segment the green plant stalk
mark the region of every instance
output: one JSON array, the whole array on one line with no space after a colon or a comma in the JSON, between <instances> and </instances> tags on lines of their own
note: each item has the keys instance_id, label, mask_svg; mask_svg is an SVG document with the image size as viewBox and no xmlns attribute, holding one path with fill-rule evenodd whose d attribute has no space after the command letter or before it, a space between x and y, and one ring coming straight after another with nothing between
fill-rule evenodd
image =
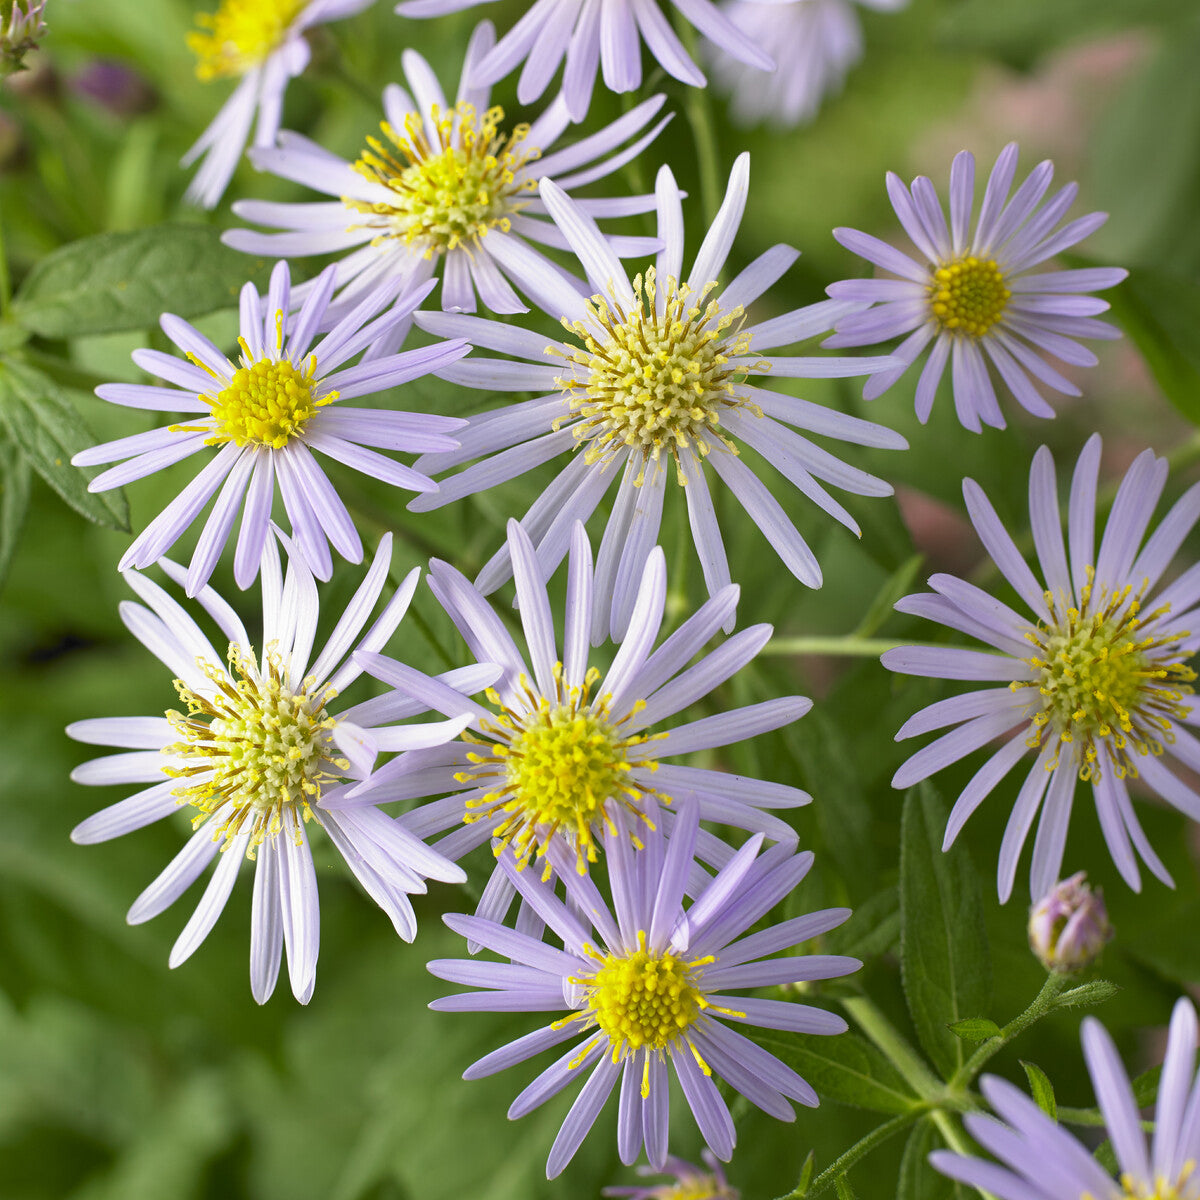
<instances>
[{"instance_id":1,"label":"green plant stalk","mask_svg":"<svg viewBox=\"0 0 1200 1200\"><path fill-rule=\"evenodd\" d=\"M828 1189L852 1166L874 1149L912 1124L924 1114L924 1109L916 1108L896 1116L879 1126L846 1151L816 1178L805 1191L794 1190L777 1200L812 1200Z\"/></svg>"},{"instance_id":2,"label":"green plant stalk","mask_svg":"<svg viewBox=\"0 0 1200 1200\"><path fill-rule=\"evenodd\" d=\"M700 187L700 200L706 226L711 225L719 209L721 199L719 150L711 100L710 88L688 88L684 107L696 148ZM695 28L674 8L672 12L676 31L688 54L694 61L697 57L698 40Z\"/></svg>"},{"instance_id":3,"label":"green plant stalk","mask_svg":"<svg viewBox=\"0 0 1200 1200\"><path fill-rule=\"evenodd\" d=\"M771 639L760 653L764 655L788 655L819 654L852 657L876 657L891 649L915 643L878 638L862 638L846 635L845 636L778 638Z\"/></svg>"},{"instance_id":4,"label":"green plant stalk","mask_svg":"<svg viewBox=\"0 0 1200 1200\"><path fill-rule=\"evenodd\" d=\"M879 1048L921 1099L936 1104L944 1098L944 1086L913 1047L901 1035L872 1000L862 994L841 999L841 1004L865 1035Z\"/></svg>"}]
</instances>

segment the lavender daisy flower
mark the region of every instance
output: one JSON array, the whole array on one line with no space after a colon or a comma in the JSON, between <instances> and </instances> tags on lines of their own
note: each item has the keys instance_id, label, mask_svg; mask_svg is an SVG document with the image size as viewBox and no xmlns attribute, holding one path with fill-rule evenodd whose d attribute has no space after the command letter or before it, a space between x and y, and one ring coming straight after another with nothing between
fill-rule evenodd
<instances>
[{"instance_id":1,"label":"lavender daisy flower","mask_svg":"<svg viewBox=\"0 0 1200 1200\"><path fill-rule=\"evenodd\" d=\"M759 855L761 835L750 840L685 911L683 900L697 834L697 808L685 803L669 840L655 834L635 849L623 812L603 834L613 900L611 909L590 877L570 871L570 856L551 850L561 863L568 903L505 852L500 866L561 943L561 949L492 921L454 914L444 918L451 928L510 961L434 960L428 969L439 978L482 989L435 1000L430 1007L443 1011L567 1011L563 1017L485 1056L467 1069L464 1079L485 1077L568 1040L573 1046L523 1090L507 1112L511 1120L527 1114L575 1080L587 1077L548 1155L547 1177L555 1178L569 1163L619 1079L618 1151L623 1163L633 1163L644 1145L649 1164L661 1170L667 1161L670 1064L701 1132L718 1159L729 1160L735 1145L734 1123L712 1076L719 1075L755 1105L781 1120L794 1120L793 1100L812 1107L819 1101L813 1088L780 1060L735 1030L739 1024L817 1034L840 1034L847 1026L841 1018L807 1004L726 994L745 988L842 977L862 966L858 959L823 955L767 957L838 926L851 915L846 908L819 911L740 937L798 885L810 869L814 856L780 844Z\"/></svg>"},{"instance_id":2,"label":"lavender daisy flower","mask_svg":"<svg viewBox=\"0 0 1200 1200\"><path fill-rule=\"evenodd\" d=\"M1091 1151L1045 1113L1019 1089L999 1077L984 1076L981 1090L999 1118L971 1113L964 1118L967 1130L999 1163L937 1150L929 1160L941 1173L1004 1200L1129 1200L1132 1196L1165 1200L1191 1200L1200 1190L1195 1168L1200 1152L1200 1116L1195 1079L1197 1028L1195 1012L1188 999L1180 999L1174 1007L1156 1107L1154 1135L1149 1147L1141 1127L1137 1102L1113 1041L1099 1021L1089 1016L1082 1022L1082 1043L1087 1066L1120 1172L1115 1180L1098 1164Z\"/></svg>"},{"instance_id":3,"label":"lavender daisy flower","mask_svg":"<svg viewBox=\"0 0 1200 1200\"><path fill-rule=\"evenodd\" d=\"M530 246L530 241L563 249L566 243L535 193L539 178L555 178L566 191L602 179L632 159L659 134L671 116L645 130L664 100L654 96L596 134L556 151L552 148L569 125L564 103L556 100L534 123L502 131L503 108L489 106L489 88L467 85L469 73L494 42L493 27L485 21L476 28L466 52L457 101L450 107L430 66L413 50L401 57L411 94L395 84L384 90L383 138L368 137L368 148L352 166L300 136L284 133L278 147L256 150L252 156L256 166L338 198L335 202L295 204L242 201L234 204L234 213L252 222L285 230L282 234L233 229L222 236L226 244L252 254L287 257L335 252L358 247L337 265L337 293L329 320L347 311L376 288L402 280L404 291L442 274L442 308L474 312L477 296L496 314L527 311L505 278L507 257L550 269L547 260ZM647 211L655 206L653 195L578 201L582 210L596 217L617 217ZM646 253L657 244L643 237L612 237L609 242L620 255ZM383 339L368 356L390 352L400 343Z\"/></svg>"},{"instance_id":4,"label":"lavender daisy flower","mask_svg":"<svg viewBox=\"0 0 1200 1200\"><path fill-rule=\"evenodd\" d=\"M965 428L979 433L982 424L1004 427L988 364L1025 410L1039 417L1054 417L1054 411L1034 386L1033 379L1062 394L1078 397L1080 389L1042 358L1041 350L1072 366L1095 366L1097 357L1075 339L1120 337L1118 329L1095 318L1109 303L1083 293L1114 286L1128 275L1124 269L1096 268L1030 272L1087 237L1104 223L1108 214L1091 213L1059 227L1079 190L1070 183L1042 204L1053 178L1053 163L1043 160L1009 198L1019 155L1014 142L1001 151L989 178L973 235L969 234L975 190L975 157L965 150L954 157L950 177L950 228L931 181L918 176L908 190L894 173L887 173L887 190L897 215L919 254L914 258L865 233L843 227L832 231L840 243L897 278L859 279L835 283L826 290L835 298L871 302L874 307L839 320L828 347L863 346L907 334L896 352L901 364L868 380L863 397L876 399L898 381L923 351L933 343L916 389L916 414L923 423L928 419L939 383L949 361L957 416Z\"/></svg>"},{"instance_id":5,"label":"lavender daisy flower","mask_svg":"<svg viewBox=\"0 0 1200 1200\"><path fill-rule=\"evenodd\" d=\"M905 646L884 653L882 662L890 669L908 674L993 684L931 705L911 718L897 734L897 740L956 725L910 758L896 773L892 785L904 789L999 738L1003 740L961 793L948 820L944 849L950 845L969 816L1030 751L1037 758L1021 787L999 851L998 888L1002 902L1009 897L1023 845L1041 807L1030 876L1030 897L1038 901L1058 880L1077 779L1090 783L1098 818L1114 861L1131 888L1141 888L1135 849L1155 875L1170 886L1171 877L1149 844L1132 806L1126 780L1140 778L1152 791L1194 819L1200 820L1200 795L1166 765L1171 758L1186 771L1200 770L1200 741L1183 727L1200 721L1189 695L1195 674L1187 663L1200 645L1197 627L1200 567L1194 567L1165 587L1158 586L1171 560L1200 514L1200 485L1192 485L1147 539L1147 529L1167 478L1168 464L1148 450L1138 456L1120 484L1099 547L1095 548L1095 503L1101 438L1093 434L1079 457L1070 489L1067 544L1062 534L1053 459L1045 446L1035 454L1029 484L1030 521L1042 579L1029 569L981 488L969 478L963 486L969 516L998 569L1033 615L1025 616L962 578L938 573L928 580L934 592L903 598L895 607L980 639L990 650Z\"/></svg>"},{"instance_id":6,"label":"lavender daisy flower","mask_svg":"<svg viewBox=\"0 0 1200 1200\"><path fill-rule=\"evenodd\" d=\"M894 11L906 5L909 0L795 0L791 3L779 3L768 0L729 0L721 7L726 16L758 45L771 47L779 65L774 74L766 75L727 53L721 44L711 44L708 55L718 88L731 94L730 112L735 121L747 127L765 121L785 128L813 120L825 96L840 88L847 72L862 57L862 34L855 3L877 10Z\"/></svg>"},{"instance_id":7,"label":"lavender daisy flower","mask_svg":"<svg viewBox=\"0 0 1200 1200\"><path fill-rule=\"evenodd\" d=\"M196 75L204 81L227 78L240 79L235 89L206 130L185 155L181 165L186 167L199 160L201 165L187 192L187 200L208 209L215 207L227 187L249 138L256 114L258 121L253 140L256 147L273 145L279 129L284 94L289 80L303 72L311 54L304 34L316 25L350 16L368 7L372 0L222 0L215 14L200 13L195 20L202 30L189 35L188 44L197 56Z\"/></svg>"},{"instance_id":8,"label":"lavender daisy flower","mask_svg":"<svg viewBox=\"0 0 1200 1200\"><path fill-rule=\"evenodd\" d=\"M473 87L491 87L524 62L516 93L520 104L531 104L543 94L565 58L561 95L571 122L583 121L589 108L598 66L608 89L620 93L634 91L642 85L641 46L643 40L668 76L701 88L707 82L664 16L657 0L547 0L534 0L516 24L474 64L468 80ZM762 71L774 71L775 60L732 22L709 0L670 0L677 11L704 36L722 45L732 54ZM483 3L488 0L406 0L396 6L396 13L410 18L435 17Z\"/></svg>"},{"instance_id":9,"label":"lavender daisy flower","mask_svg":"<svg viewBox=\"0 0 1200 1200\"><path fill-rule=\"evenodd\" d=\"M768 810L808 804L810 796L789 786L661 761L667 757L730 744L791 723L811 709L811 700L796 696L775 699L650 733L736 673L757 654L773 632L768 624L747 628L688 667L711 637L734 617L739 589L728 585L652 652L663 619L666 594L665 558L657 546L648 559L630 624L605 675L589 663L589 636L595 608L605 596L582 524L572 528L563 642L559 653L547 593L531 542L517 521L509 521L508 534L529 663L484 597L454 568L435 559L430 566L430 587L479 661L497 664L503 671L483 706L379 654L359 656L367 671L394 687L405 706L416 703L446 715L471 720L459 742L399 755L352 794L375 804L442 796L399 817L398 824L421 839L451 831L435 844L452 861L492 840L498 852L509 845L521 869L539 859L548 875L558 846L580 874L596 859L599 836L623 812L638 836L677 819L669 807L652 818L651 809L684 799L696 804L703 819L757 832L794 846L795 830ZM497 867L479 903L479 916L502 921L514 897L506 874ZM700 856L716 866L727 862L734 852L711 833L700 834ZM386 696L377 702L382 709L395 702Z\"/></svg>"},{"instance_id":10,"label":"lavender daisy flower","mask_svg":"<svg viewBox=\"0 0 1200 1200\"><path fill-rule=\"evenodd\" d=\"M629 1197L633 1200L740 1200L740 1193L728 1183L721 1164L707 1148L702 1154L705 1170L675 1156L668 1155L660 1172L651 1167L643 1165L636 1172L644 1177L665 1172L675 1177L673 1182L654 1186L610 1187L602 1189L601 1195L611 1197Z\"/></svg>"},{"instance_id":11,"label":"lavender daisy flower","mask_svg":"<svg viewBox=\"0 0 1200 1200\"><path fill-rule=\"evenodd\" d=\"M450 435L465 424L459 419L410 412L349 407L343 401L380 392L421 377L469 353L464 341L445 342L346 368L345 364L378 338L407 325L429 286L407 294L385 315L376 315L394 294L376 291L313 345L336 281L332 267L321 274L298 313L290 315L290 279L286 262L275 267L266 298L249 283L241 290L241 357L236 364L186 321L166 313L159 323L189 362L147 348L133 352L134 363L173 386L109 384L95 389L101 399L129 407L188 414L187 421L102 444L73 456L75 465L120 462L91 480L90 491L102 491L135 481L213 446L221 447L188 486L138 536L120 561L120 569L146 567L162 557L221 489L191 558L186 585L193 596L209 579L245 497L233 571L239 586L246 588L256 576L266 541L276 481L297 541L317 578L328 579L332 569L330 543L348 561L362 561L362 543L347 509L313 456L313 450L397 487L417 491L437 488L427 476L372 449L443 452L459 444Z\"/></svg>"},{"instance_id":12,"label":"lavender daisy flower","mask_svg":"<svg viewBox=\"0 0 1200 1200\"><path fill-rule=\"evenodd\" d=\"M436 474L478 460L460 473L441 480L437 497L418 498L409 508L423 512L500 483L574 449L573 458L525 515L521 523L537 544L539 563L548 576L562 559L574 520L587 520L616 480L621 482L599 552L598 593L612 602L597 607L598 631L624 636L648 553L657 540L671 459L685 494L692 531L710 596L730 583L728 562L706 478L706 465L727 485L792 573L808 586L820 586L821 572L815 557L779 502L739 456L739 442L751 447L800 491L857 534L859 526L821 481L863 495L891 495L891 485L841 461L791 428L873 447L906 448L907 442L892 430L748 382L751 376L820 378L864 375L893 365L888 358L783 357L765 352L828 330L854 304L828 301L748 325L744 312L795 262L797 252L781 244L767 251L723 288L717 283L742 217L748 189L749 155L736 161L723 204L686 277L683 273L683 222L679 192L668 168L657 179L658 225L662 248L654 265L631 281L590 217L548 180L541 189L547 208L585 269L595 295L588 301L550 272L512 260L512 276L530 298L568 332L556 342L524 328L453 314L419 313L420 327L524 360L478 359L437 372L444 379L488 390L534 391L536 398L471 418L457 451L421 456L416 467ZM475 581L485 595L501 585L512 570L504 547Z\"/></svg>"},{"instance_id":13,"label":"lavender daisy flower","mask_svg":"<svg viewBox=\"0 0 1200 1200\"><path fill-rule=\"evenodd\" d=\"M76 768L71 779L88 785L149 784L146 788L86 819L71 832L73 841L87 845L121 836L191 806L195 831L183 849L133 904L126 919L133 925L147 921L173 904L220 855L205 892L172 949L168 964L176 968L201 945L228 902L243 858L254 860L250 966L252 995L261 1004L272 994L285 948L292 991L305 1004L313 992L319 944L317 881L308 839L310 821L322 827L367 893L383 908L401 937L411 942L417 927L408 895L425 892L427 878L461 883L464 872L370 805L336 811L338 798L370 772L377 751L433 746L455 737L465 723L460 719L373 732L361 706L331 713L332 701L362 673L350 654L354 646L370 651L384 646L408 608L420 572L412 571L362 638L387 579L391 553L391 534L384 536L369 570L320 654L312 653L318 617L318 589L302 557L291 551L285 578L273 536L265 544L262 568L263 618L262 651L257 654L235 610L208 586L196 598L227 641L227 653L218 650L182 606L162 587L134 571L124 576L145 605L125 602L120 614L127 627L172 673L184 710L161 717L107 717L77 722L66 731L79 741L133 751L92 760ZM496 672L473 666L443 677L448 685L478 688ZM184 569L165 559L161 566L174 582L183 583Z\"/></svg>"}]
</instances>

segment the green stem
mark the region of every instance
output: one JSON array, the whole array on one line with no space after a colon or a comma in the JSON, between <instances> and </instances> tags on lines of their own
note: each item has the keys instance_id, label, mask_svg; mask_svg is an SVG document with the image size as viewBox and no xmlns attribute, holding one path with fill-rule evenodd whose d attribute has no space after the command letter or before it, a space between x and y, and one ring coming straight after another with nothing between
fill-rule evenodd
<instances>
[{"instance_id":1,"label":"green stem","mask_svg":"<svg viewBox=\"0 0 1200 1200\"><path fill-rule=\"evenodd\" d=\"M4 239L4 225L2 217L0 217L0 317L6 316L10 305L12 291L8 261L7 250Z\"/></svg>"},{"instance_id":2,"label":"green stem","mask_svg":"<svg viewBox=\"0 0 1200 1200\"><path fill-rule=\"evenodd\" d=\"M964 1090L975 1078L985 1063L1028 1027L1045 1015L1053 1006L1055 1000L1068 981L1068 977L1062 974L1050 973L1040 991L1028 1008L1003 1027L999 1034L983 1042L962 1065L951 1080L950 1085L952 1090Z\"/></svg>"},{"instance_id":3,"label":"green stem","mask_svg":"<svg viewBox=\"0 0 1200 1200\"><path fill-rule=\"evenodd\" d=\"M720 158L710 88L688 88L685 104L685 110L696 148L701 204L706 226L712 223L719 209L721 200L720 173ZM698 55L698 41L696 29L674 8L672 12L676 31L688 54L694 61Z\"/></svg>"},{"instance_id":4,"label":"green stem","mask_svg":"<svg viewBox=\"0 0 1200 1200\"><path fill-rule=\"evenodd\" d=\"M844 1153L815 1179L805 1192L795 1190L777 1200L812 1200L828 1189L851 1167L871 1151L912 1124L924 1114L921 1110L915 1109L899 1115L879 1126Z\"/></svg>"},{"instance_id":5,"label":"green stem","mask_svg":"<svg viewBox=\"0 0 1200 1200\"><path fill-rule=\"evenodd\" d=\"M818 654L853 657L877 657L887 651L901 646L915 644L910 642L898 642L890 639L860 638L848 636L773 638L760 653L764 655L793 655Z\"/></svg>"},{"instance_id":6,"label":"green stem","mask_svg":"<svg viewBox=\"0 0 1200 1200\"><path fill-rule=\"evenodd\" d=\"M1083 1109L1058 1106L1057 1111L1057 1118L1060 1123L1091 1127L1106 1127L1107 1122L1102 1113L1097 1109ZM1153 1132L1155 1128L1155 1121L1142 1119L1139 1123L1142 1130L1148 1132Z\"/></svg>"},{"instance_id":7,"label":"green stem","mask_svg":"<svg viewBox=\"0 0 1200 1200\"><path fill-rule=\"evenodd\" d=\"M874 1003L867 996L853 996L841 999L842 1005L861 1030L885 1055L919 1097L928 1101L937 1101L944 1096L943 1086L914 1048L907 1042Z\"/></svg>"}]
</instances>

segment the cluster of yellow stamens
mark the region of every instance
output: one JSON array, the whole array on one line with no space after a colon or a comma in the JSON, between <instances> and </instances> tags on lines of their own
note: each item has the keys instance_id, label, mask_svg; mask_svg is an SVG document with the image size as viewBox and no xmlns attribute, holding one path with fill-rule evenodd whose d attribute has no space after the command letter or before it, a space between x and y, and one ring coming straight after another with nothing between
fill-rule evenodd
<instances>
[{"instance_id":1,"label":"cluster of yellow stamens","mask_svg":"<svg viewBox=\"0 0 1200 1200\"><path fill-rule=\"evenodd\" d=\"M306 678L295 692L277 655L269 652L261 670L256 660L231 643L228 655L230 671L202 660L198 663L213 687L207 695L198 693L177 679L174 686L189 712L168 711L165 715L182 740L164 747L163 753L184 758L185 767L164 767L164 773L174 778L196 780L174 789L176 797L200 810L192 822L195 828L226 805L232 805L212 835L228 844L241 834L249 834L248 856L253 857L254 848L283 829L284 809L292 808L294 817L307 821L312 817L311 803L319 799L323 787L349 768L349 761L336 756L329 734L336 720L326 715L325 706L334 696L332 689L315 690L315 678Z\"/></svg>"},{"instance_id":2,"label":"cluster of yellow stamens","mask_svg":"<svg viewBox=\"0 0 1200 1200\"><path fill-rule=\"evenodd\" d=\"M480 748L468 756L473 766L455 776L459 782L488 786L491 790L467 804L466 822L491 821L497 856L511 843L521 870L535 857L544 857L551 837L564 835L575 848L579 874L587 873L587 863L597 861L595 834L602 828L615 833L611 805L621 806L646 827L654 828L639 802L649 793L666 803L670 799L629 777L638 768L656 769L656 762L630 757L634 748L660 735L630 734L620 728L645 706L640 701L618 721L612 719L607 695L594 700L589 695L600 674L592 667L582 687L563 685L561 664L555 664L555 695L549 698L535 693L522 676L518 701L506 708L493 690L487 692L488 699L500 712L495 720L482 723L483 738L465 732L462 738ZM543 877L548 878L552 868L546 859Z\"/></svg>"},{"instance_id":3,"label":"cluster of yellow stamens","mask_svg":"<svg viewBox=\"0 0 1200 1200\"><path fill-rule=\"evenodd\" d=\"M1167 606L1141 616L1142 591L1134 595L1130 585L1110 593L1096 588L1093 569L1089 566L1078 608L1047 591L1045 598L1054 620L1025 635L1036 646L1036 654L1025 661L1037 672L1035 680L1012 683L1013 691L1036 686L1041 698L1041 709L1033 715L1029 746L1038 747L1048 731L1068 744L1076 744L1080 779L1099 779L1099 745L1104 745L1119 777L1138 777L1136 756L1163 753L1163 743L1172 740L1171 723L1187 714L1183 698L1193 690L1187 685L1196 678L1181 647L1187 631L1143 634L1143 626L1167 615ZM1057 767L1058 755L1049 767Z\"/></svg>"},{"instance_id":4,"label":"cluster of yellow stamens","mask_svg":"<svg viewBox=\"0 0 1200 1200\"><path fill-rule=\"evenodd\" d=\"M994 259L982 259L972 255L932 269L928 290L931 312L944 330L978 338L983 336L1001 320L1011 296L1003 274Z\"/></svg>"},{"instance_id":5,"label":"cluster of yellow stamens","mask_svg":"<svg viewBox=\"0 0 1200 1200\"><path fill-rule=\"evenodd\" d=\"M669 1184L653 1189L649 1194L650 1200L727 1200L731 1195L730 1191L722 1187L714 1176L707 1172L681 1180L674 1184Z\"/></svg>"},{"instance_id":6,"label":"cluster of yellow stamens","mask_svg":"<svg viewBox=\"0 0 1200 1200\"><path fill-rule=\"evenodd\" d=\"M1185 1194L1190 1195L1194 1194L1194 1189L1187 1189L1188 1181L1194 1173L1196 1165L1195 1160L1188 1160L1183 1166L1177 1179L1170 1180L1161 1175L1156 1176L1152 1185L1137 1179L1127 1173L1123 1173L1119 1180L1124 1200L1184 1200ZM1095 1200L1091 1193L1085 1191L1079 1200Z\"/></svg>"},{"instance_id":7,"label":"cluster of yellow stamens","mask_svg":"<svg viewBox=\"0 0 1200 1200\"><path fill-rule=\"evenodd\" d=\"M361 176L388 189L389 199L371 203L343 197L343 202L354 210L384 219L370 222L372 228L382 225L379 239L395 237L422 248L426 258L463 246L469 251L494 227L506 233L511 227L511 217L530 202L522 198L537 188L536 177L523 177L523 168L541 152L523 144L530 127L522 123L506 135L500 131L504 110L493 106L480 120L471 104L462 103L444 113L435 105L430 113L437 137L431 142L422 114L408 113L402 133L383 121L380 128L389 145L377 137L367 137L368 147L353 166Z\"/></svg>"},{"instance_id":8,"label":"cluster of yellow stamens","mask_svg":"<svg viewBox=\"0 0 1200 1200\"><path fill-rule=\"evenodd\" d=\"M666 451L674 457L680 484L688 482L679 465L678 451L691 446L703 457L716 441L735 454L738 448L724 436L719 423L725 411L740 407L760 416L762 411L739 395L738 386L746 377L747 365L734 366L731 361L749 354L751 337L740 329L745 314L740 306L724 313L716 300L705 302L717 283L708 283L697 293L669 277L661 316L656 305L658 286L654 267L632 281L636 299L632 306L598 295L591 297L588 321L562 322L581 342L583 348L566 356L568 362L583 371L556 381L569 400L570 410L556 425L580 417L585 418L573 427L577 440L588 443L585 455L589 463L611 459L627 448L642 455L643 465ZM753 363L755 371L767 371L769 363Z\"/></svg>"},{"instance_id":9,"label":"cluster of yellow stamens","mask_svg":"<svg viewBox=\"0 0 1200 1200\"><path fill-rule=\"evenodd\" d=\"M215 14L201 13L194 18L202 30L188 34L188 46L198 57L196 73L201 80L208 81L220 77L239 76L261 63L282 44L288 28L308 0L223 0Z\"/></svg>"}]
</instances>

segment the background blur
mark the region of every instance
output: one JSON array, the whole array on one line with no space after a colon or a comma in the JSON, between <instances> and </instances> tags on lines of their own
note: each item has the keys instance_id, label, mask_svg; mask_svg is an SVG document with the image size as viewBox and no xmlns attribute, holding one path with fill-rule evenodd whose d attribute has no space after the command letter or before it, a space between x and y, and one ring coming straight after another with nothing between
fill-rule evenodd
<instances>
[{"instance_id":1,"label":"background blur","mask_svg":"<svg viewBox=\"0 0 1200 1200\"><path fill-rule=\"evenodd\" d=\"M537 1025L538 1018L431 1014L425 1004L445 989L424 972L425 959L462 952L437 915L473 905L473 897L439 885L421 906L418 943L405 947L335 859L318 857L323 926L318 988L305 1009L282 986L261 1010L247 986L249 875L203 948L175 973L166 955L196 896L144 927L127 927L124 911L180 845L185 816L102 846L74 847L69 829L121 793L71 785L67 772L89 754L60 731L83 716L157 713L177 702L166 671L123 630L116 606L129 595L113 569L129 537L87 524L35 478L28 517L0 603L0 1192L1 1200L589 1200L633 1175L617 1162L610 1110L563 1178L547 1184L543 1161L572 1092L515 1124L503 1115L533 1067L467 1085L459 1075L479 1054ZM848 450L846 458L897 483L897 502L846 500L865 530L861 542L811 510L782 480L773 489L813 541L827 584L809 593L788 576L732 502L722 512L735 578L744 585L739 624L773 621L779 636L929 637L930 629L890 613L890 603L936 570L975 571L980 552L961 512L961 475L979 479L1015 531L1024 529L1028 461L1043 440L1055 449L1061 480L1090 431L1105 434L1104 472L1112 479L1144 445L1176 456L1168 500L1195 478L1196 431L1159 391L1164 372L1200 369L1196 277L1200 268L1200 28L1193 0L917 0L900 14L863 12L867 56L809 128L739 131L711 93L724 174L740 149L752 151L751 199L730 272L776 241L799 246L804 257L767 299L780 310L821 298L825 284L863 269L829 234L839 224L899 237L883 186L884 171L930 174L943 193L953 152L970 147L985 171L1007 140L1021 142L1023 174L1045 155L1082 188L1074 214L1106 208L1111 222L1080 249L1092 260L1138 268L1118 299L1148 346L1166 346L1152 373L1131 341L1097 346L1103 365L1079 376L1082 400L1055 399L1059 419L1036 423L1005 402L1008 432L964 433L943 393L926 428L911 417L911 382L867 408L854 385L807 383L796 393L867 415L905 432L909 453ZM229 227L234 198L314 199L311 192L242 167L213 217L182 209L179 157L216 112L230 85L198 83L185 39L194 15L184 0L51 0L47 43L0 92L0 215L14 279L55 246L89 234L182 218ZM875 659L764 657L716 698L725 706L798 690L819 699L803 722L712 761L811 789L816 799L794 822L818 863L783 915L840 902L860 911L827 947L868 959L856 979L907 1031L896 956L899 799L888 780L908 750L891 742L896 727L939 692L929 681L890 678ZM1089 803L1078 804L1063 874L1084 866L1104 889L1119 934L1101 967L1124 991L1098 1011L1136 1070L1158 1060L1158 1032L1182 987L1200 979L1195 829L1172 809L1143 803L1145 828L1179 884L1131 895L1112 868ZM428 56L451 91L470 29L485 14L505 31L523 8L512 0L435 21L402 20L381 0L368 13L317 31L313 66L289 88L284 123L352 160L379 119L377 96L410 44ZM499 545L506 516L523 512L549 471L425 517L405 513L402 496L330 465L372 545L385 527L399 532L394 578L437 553L471 574ZM828 1102L787 1126L743 1105L731 1178L748 1200L786 1195L811 1148L819 1171L874 1124L873 1116ZM1023 892L1003 910L993 898L996 849L1020 772L969 823L964 838L981 873L995 975L989 1016L1002 1023L1028 1004L1044 977L1025 946ZM100 440L135 432L153 422L87 395L99 381L140 379L128 352L166 341L152 330L75 342L68 388ZM1023 1083L1018 1057L1043 1066L1065 1105L1093 1104L1078 1048L1077 1014L1052 1016L992 1065ZM634 168L597 187L600 195L648 185L664 160L696 194L687 90L659 77L677 118ZM434 637L407 619L391 649L421 669L441 670L465 650L423 586L415 603ZM447 412L476 411L482 395L425 380L381 401ZM186 465L130 488L133 527L140 530L194 471ZM852 1175L867 1200L895 1197L902 1145L889 1143ZM702 598L691 549L667 550L674 621ZM362 572L342 565L322 595L327 628ZM683 504L668 503L662 544L685 546ZM671 1148L695 1160L702 1144L690 1121L678 1121ZM621 112L621 102L599 88L588 131ZM199 322L220 343L231 344L236 323L228 312ZM257 593L238 597L224 566L214 581L253 619ZM938 780L949 796L977 763ZM514 120L511 78L494 93ZM693 254L701 220L689 210Z\"/></svg>"}]
</instances>

